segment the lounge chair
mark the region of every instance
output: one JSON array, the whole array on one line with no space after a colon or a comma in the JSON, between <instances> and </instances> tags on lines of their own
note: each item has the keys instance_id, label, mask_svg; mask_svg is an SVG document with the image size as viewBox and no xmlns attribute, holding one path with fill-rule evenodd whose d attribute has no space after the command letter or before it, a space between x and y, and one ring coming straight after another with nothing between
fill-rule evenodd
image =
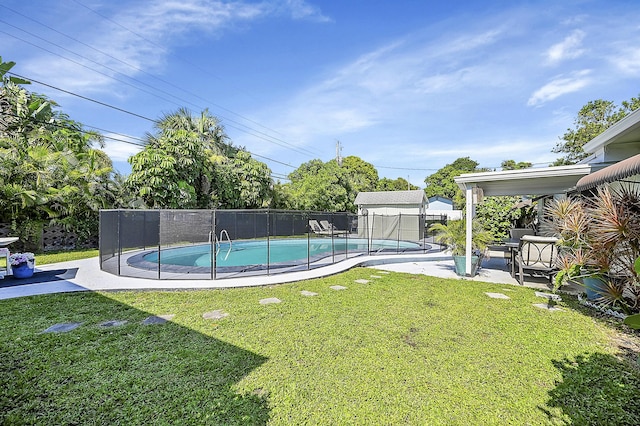
<instances>
[{"instance_id":1,"label":"lounge chair","mask_svg":"<svg viewBox=\"0 0 640 426\"><path fill-rule=\"evenodd\" d=\"M344 230L339 230L334 227L329 221L325 220L321 220L320 222L321 228L322 226L323 231L328 232L334 235L342 235L348 233L348 231Z\"/></svg>"},{"instance_id":2,"label":"lounge chair","mask_svg":"<svg viewBox=\"0 0 640 426\"><path fill-rule=\"evenodd\" d=\"M332 231L330 230L324 229L317 220L309 220L309 227L311 231L318 235L332 235Z\"/></svg>"},{"instance_id":3,"label":"lounge chair","mask_svg":"<svg viewBox=\"0 0 640 426\"><path fill-rule=\"evenodd\" d=\"M519 279L520 286L524 284L523 274L527 273L531 275L538 274L546 275L552 284L553 278L558 269L556 265L558 250L556 244L559 239L552 237L548 237L528 235L522 236L518 252L515 258L515 263L518 265Z\"/></svg>"}]
</instances>

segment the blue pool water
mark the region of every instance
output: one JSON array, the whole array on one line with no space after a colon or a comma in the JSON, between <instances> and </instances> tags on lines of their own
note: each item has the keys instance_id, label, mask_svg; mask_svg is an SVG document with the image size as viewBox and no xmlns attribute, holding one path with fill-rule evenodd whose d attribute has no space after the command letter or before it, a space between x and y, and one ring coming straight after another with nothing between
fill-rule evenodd
<instances>
[{"instance_id":1,"label":"blue pool water","mask_svg":"<svg viewBox=\"0 0 640 426\"><path fill-rule=\"evenodd\" d=\"M300 263L309 257L313 260L336 253L355 252L366 252L369 248L366 239L342 239L314 238L309 240L304 239L283 239L240 241L235 241L231 245L227 242L220 244L219 249L216 245L216 267L235 267L284 263ZM211 244L206 244L163 249L160 256L162 265L169 265L203 267L211 267ZM417 250L421 248L419 244L411 242L387 240L372 240L371 251L388 250ZM158 264L158 252L154 251L143 256L144 261Z\"/></svg>"}]
</instances>

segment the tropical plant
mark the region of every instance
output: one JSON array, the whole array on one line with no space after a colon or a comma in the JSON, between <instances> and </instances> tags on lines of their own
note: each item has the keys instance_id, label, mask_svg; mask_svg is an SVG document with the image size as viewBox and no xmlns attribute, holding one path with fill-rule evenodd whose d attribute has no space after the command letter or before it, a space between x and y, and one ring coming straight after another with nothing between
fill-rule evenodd
<instances>
[{"instance_id":1,"label":"tropical plant","mask_svg":"<svg viewBox=\"0 0 640 426\"><path fill-rule=\"evenodd\" d=\"M111 183L112 166L110 159L98 148L102 147L102 135L84 130L82 125L56 109L57 104L43 96L29 92L19 85L29 83L6 75L15 63L5 63L0 60L0 74L2 78L0 89L0 208L0 219L11 224L12 233L21 237L21 243L37 248L37 237L43 227L49 224L58 224L66 230L75 232L81 240L97 235L98 212L100 208L111 207L115 197Z\"/></svg>"},{"instance_id":2,"label":"tropical plant","mask_svg":"<svg viewBox=\"0 0 640 426\"><path fill-rule=\"evenodd\" d=\"M446 245L451 251L453 256L464 256L466 253L466 220L452 220L445 224L437 223L430 226L429 231L435 232L435 240L439 243ZM492 235L489 231L485 230L479 222L473 220L472 227L472 251L477 254L484 252L489 244L493 239Z\"/></svg>"},{"instance_id":3,"label":"tropical plant","mask_svg":"<svg viewBox=\"0 0 640 426\"><path fill-rule=\"evenodd\" d=\"M271 187L270 171L267 166L251 158L250 154L231 144L217 118L204 111L198 116L192 115L187 109L181 109L174 113L166 115L156 124L154 134L147 135L147 144L143 150L129 159L133 169L126 182L127 188L149 208L241 208L264 207L269 203Z\"/></svg>"},{"instance_id":4,"label":"tropical plant","mask_svg":"<svg viewBox=\"0 0 640 426\"><path fill-rule=\"evenodd\" d=\"M560 252L559 261L560 271L556 277L556 288L569 280L577 281L581 278L596 276L600 277L606 282L597 302L603 305L618 306L624 310L637 309L640 298L640 283L635 261L640 255L640 190L637 186L621 185L615 187L600 187L589 197L576 197L552 202L547 208L547 216L546 229L554 231L559 237Z\"/></svg>"}]
</instances>

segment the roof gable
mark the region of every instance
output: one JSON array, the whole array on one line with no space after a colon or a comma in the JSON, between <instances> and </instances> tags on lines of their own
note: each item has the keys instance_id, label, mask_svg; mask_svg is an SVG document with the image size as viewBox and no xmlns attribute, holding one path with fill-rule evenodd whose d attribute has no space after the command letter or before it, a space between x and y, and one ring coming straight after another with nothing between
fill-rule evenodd
<instances>
[{"instance_id":1,"label":"roof gable","mask_svg":"<svg viewBox=\"0 0 640 426\"><path fill-rule=\"evenodd\" d=\"M356 197L355 204L360 206L363 205L411 205L422 204L426 202L426 196L423 190L408 190L406 191L391 191L369 192L360 192Z\"/></svg>"}]
</instances>

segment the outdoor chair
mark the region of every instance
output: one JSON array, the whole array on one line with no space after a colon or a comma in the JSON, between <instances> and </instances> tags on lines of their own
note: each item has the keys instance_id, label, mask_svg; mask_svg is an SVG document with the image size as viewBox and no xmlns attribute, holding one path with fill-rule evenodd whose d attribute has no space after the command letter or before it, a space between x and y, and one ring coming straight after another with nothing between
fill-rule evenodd
<instances>
[{"instance_id":1,"label":"outdoor chair","mask_svg":"<svg viewBox=\"0 0 640 426\"><path fill-rule=\"evenodd\" d=\"M316 234L321 235L325 235L329 234L330 236L330 231L329 233L321 227L318 221L316 220L309 220L309 228Z\"/></svg>"},{"instance_id":2,"label":"outdoor chair","mask_svg":"<svg viewBox=\"0 0 640 426\"><path fill-rule=\"evenodd\" d=\"M328 220L320 220L320 225L324 231L330 234L336 235L340 235L348 233L348 231L344 230L339 230L334 227Z\"/></svg>"},{"instance_id":3,"label":"outdoor chair","mask_svg":"<svg viewBox=\"0 0 640 426\"><path fill-rule=\"evenodd\" d=\"M553 278L558 269L556 265L558 254L558 249L556 245L558 239L553 237L548 237L528 235L522 236L519 248L515 258L515 262L518 266L519 280L520 285L524 285L524 273L531 275L535 275L540 274L548 277L550 283L553 283Z\"/></svg>"},{"instance_id":4,"label":"outdoor chair","mask_svg":"<svg viewBox=\"0 0 640 426\"><path fill-rule=\"evenodd\" d=\"M526 228L513 228L511 229L510 230L510 236L512 240L520 240L523 236L528 235L535 235L535 233L534 229Z\"/></svg>"}]
</instances>

